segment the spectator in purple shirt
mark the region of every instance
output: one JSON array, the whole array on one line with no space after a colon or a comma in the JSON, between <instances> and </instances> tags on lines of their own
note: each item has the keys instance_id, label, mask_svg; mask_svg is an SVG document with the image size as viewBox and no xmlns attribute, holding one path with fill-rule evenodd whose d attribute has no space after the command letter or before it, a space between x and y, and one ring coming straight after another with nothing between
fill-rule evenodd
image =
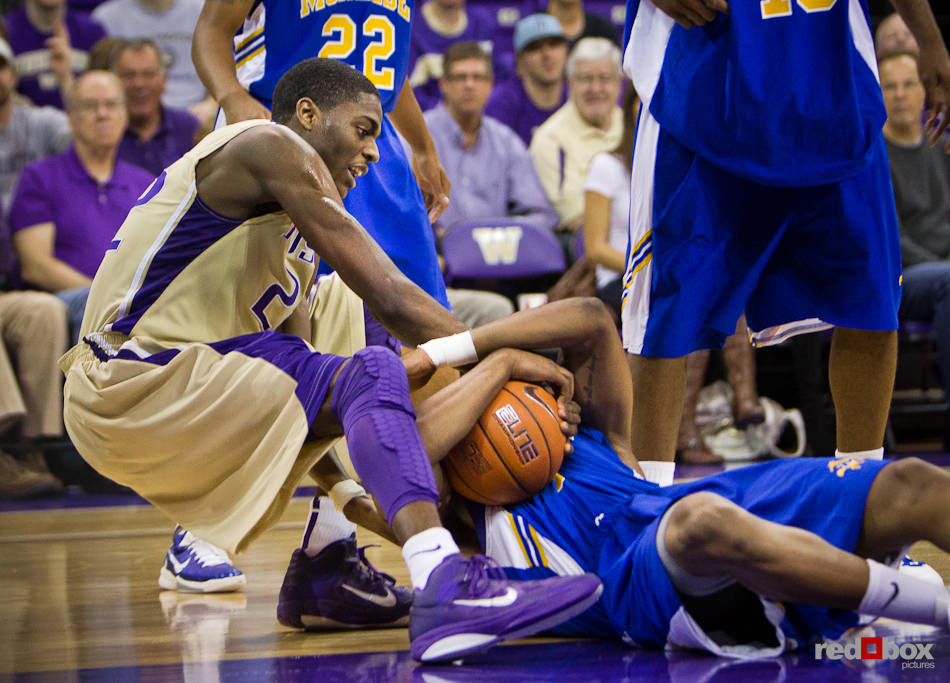
<instances>
[{"instance_id":1,"label":"spectator in purple shirt","mask_svg":"<svg viewBox=\"0 0 950 683\"><path fill-rule=\"evenodd\" d=\"M442 75L442 55L451 44L467 41L479 41L487 53L494 55L496 49L495 40L499 29L493 12L487 8L475 6L466 6L465 0L427 0L412 23L410 46L410 69L409 82L423 112L439 103L440 95L437 81ZM503 56L497 55L501 62L496 62L495 67L501 74L511 70Z\"/></svg>"},{"instance_id":2,"label":"spectator in purple shirt","mask_svg":"<svg viewBox=\"0 0 950 683\"><path fill-rule=\"evenodd\" d=\"M127 119L123 88L118 78L109 72L91 70L77 79L67 98L67 108L74 144L65 152L26 166L15 191L9 217L14 245L21 265L23 279L36 288L56 293L68 306L73 339L78 330L92 278L115 233L140 195L154 178L148 172L116 159L116 153Z\"/></svg>"},{"instance_id":3,"label":"spectator in purple shirt","mask_svg":"<svg viewBox=\"0 0 950 683\"><path fill-rule=\"evenodd\" d=\"M440 83L444 101L424 115L426 122L451 183L451 200L449 206L436 224L437 229L449 227L460 220L496 218L517 215L545 229L553 229L557 221L557 216L540 183L525 145L510 128L483 114L486 100L492 88L492 66L490 56L475 42L454 43L444 55L445 71Z\"/></svg>"},{"instance_id":4,"label":"spectator in purple shirt","mask_svg":"<svg viewBox=\"0 0 950 683\"><path fill-rule=\"evenodd\" d=\"M164 106L161 99L167 83L167 74L159 48L151 39L141 38L124 41L112 52L111 69L121 80L125 90L129 121L118 150L118 159L140 167L157 176L167 166L177 160L193 146L200 123L189 111Z\"/></svg>"},{"instance_id":5,"label":"spectator in purple shirt","mask_svg":"<svg viewBox=\"0 0 950 683\"><path fill-rule=\"evenodd\" d=\"M62 92L69 91L73 77L87 69L89 48L106 35L101 25L84 13L67 9L65 0L25 0L24 6L6 15L9 42L16 56L16 69L19 75L18 90L37 105L48 105L63 108Z\"/></svg>"},{"instance_id":6,"label":"spectator in purple shirt","mask_svg":"<svg viewBox=\"0 0 950 683\"><path fill-rule=\"evenodd\" d=\"M495 88L488 100L485 109L487 115L507 125L517 133L525 145L529 145L533 131L566 102L567 94L564 78L564 70L568 52L568 42L559 23L552 15L539 13L524 18L517 23L514 37L517 77L500 84Z\"/></svg>"}]
</instances>

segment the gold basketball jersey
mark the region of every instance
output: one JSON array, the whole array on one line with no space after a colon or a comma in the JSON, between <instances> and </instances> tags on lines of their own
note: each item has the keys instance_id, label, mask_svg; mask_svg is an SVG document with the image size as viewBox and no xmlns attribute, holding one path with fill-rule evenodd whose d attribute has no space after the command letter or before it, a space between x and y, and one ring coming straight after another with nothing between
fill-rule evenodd
<instances>
[{"instance_id":1,"label":"gold basketball jersey","mask_svg":"<svg viewBox=\"0 0 950 683\"><path fill-rule=\"evenodd\" d=\"M278 327L305 297L315 266L315 254L283 211L241 220L216 213L202 201L197 190L195 170L199 162L254 125L278 125L261 119L232 124L213 132L160 175L141 196L118 231L99 268L90 291L81 333L97 350L97 355L115 356L119 346L141 357L192 342L212 342Z\"/></svg>"}]
</instances>

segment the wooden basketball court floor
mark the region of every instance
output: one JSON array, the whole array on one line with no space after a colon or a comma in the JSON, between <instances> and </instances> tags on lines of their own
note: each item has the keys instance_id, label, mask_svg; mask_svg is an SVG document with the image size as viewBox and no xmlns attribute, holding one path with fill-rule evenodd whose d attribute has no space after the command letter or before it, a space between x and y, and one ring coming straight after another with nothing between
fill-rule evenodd
<instances>
[{"instance_id":1,"label":"wooden basketball court floor","mask_svg":"<svg viewBox=\"0 0 950 683\"><path fill-rule=\"evenodd\" d=\"M308 497L295 498L280 523L237 560L249 583L239 594L198 595L159 590L156 579L173 530L167 518L135 496L95 496L73 493L65 498L0 505L0 681L255 681L479 681L670 681L689 683L704 681L950 681L950 637L934 629L881 620L856 633L854 637L879 637L896 644L921 643L929 646L930 660L818 660L812 647L772 660L737 662L695 653L633 650L619 643L588 640L525 639L493 649L457 666L419 666L409 658L407 629L303 634L280 626L275 617L278 590L291 552L299 542L307 512ZM367 554L374 564L407 584L408 576L397 547L360 530L360 543L380 543ZM932 546L919 543L912 554L929 562L950 581L950 558Z\"/></svg>"}]
</instances>

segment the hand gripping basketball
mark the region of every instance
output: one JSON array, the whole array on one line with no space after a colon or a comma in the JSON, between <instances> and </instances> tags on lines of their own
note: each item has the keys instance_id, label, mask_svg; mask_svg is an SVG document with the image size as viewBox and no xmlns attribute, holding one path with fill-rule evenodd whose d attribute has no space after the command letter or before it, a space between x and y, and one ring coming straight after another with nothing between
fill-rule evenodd
<instances>
[{"instance_id":1,"label":"hand gripping basketball","mask_svg":"<svg viewBox=\"0 0 950 683\"><path fill-rule=\"evenodd\" d=\"M561 429L557 403L552 395L539 385L518 381L509 381L490 404L468 435L453 448L443 463L449 481L455 491L474 501L490 505L500 505L519 502L539 492L552 481L564 458L566 438Z\"/></svg>"}]
</instances>

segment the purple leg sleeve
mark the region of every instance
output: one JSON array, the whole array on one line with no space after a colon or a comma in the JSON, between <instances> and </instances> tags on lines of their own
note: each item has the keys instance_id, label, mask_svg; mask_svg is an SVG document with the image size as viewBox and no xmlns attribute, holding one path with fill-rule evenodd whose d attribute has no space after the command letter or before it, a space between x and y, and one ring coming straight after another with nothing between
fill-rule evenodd
<instances>
[{"instance_id":1,"label":"purple leg sleeve","mask_svg":"<svg viewBox=\"0 0 950 683\"><path fill-rule=\"evenodd\" d=\"M420 501L438 502L438 495L431 467L415 423L415 413L409 397L408 383L404 367L395 353L379 346L371 346L357 352L338 374L332 392L330 407L342 425L346 437L352 463L365 488L377 498L389 523L397 511L409 503Z\"/></svg>"}]
</instances>

